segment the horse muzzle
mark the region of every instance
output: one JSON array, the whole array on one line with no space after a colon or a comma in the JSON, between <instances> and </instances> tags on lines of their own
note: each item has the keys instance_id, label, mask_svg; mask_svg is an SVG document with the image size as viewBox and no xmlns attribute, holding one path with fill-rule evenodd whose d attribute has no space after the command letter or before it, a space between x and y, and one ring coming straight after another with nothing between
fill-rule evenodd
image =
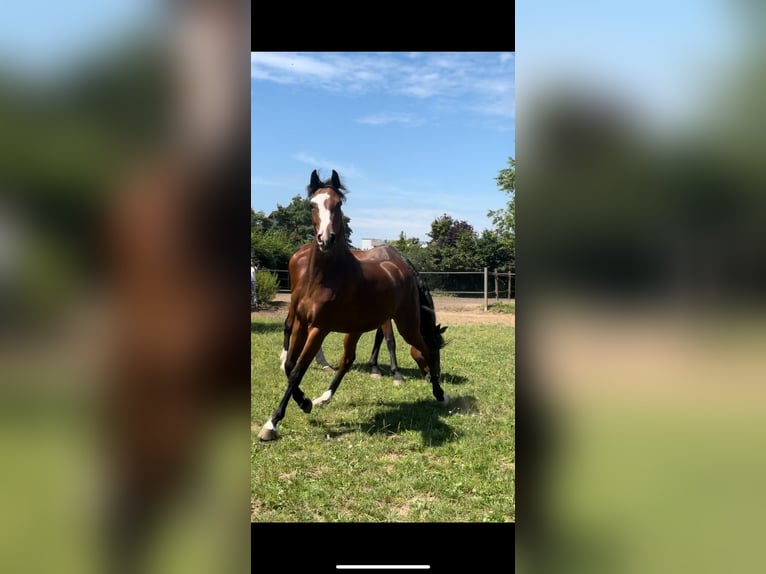
<instances>
[{"instance_id":1,"label":"horse muzzle","mask_svg":"<svg viewBox=\"0 0 766 574\"><path fill-rule=\"evenodd\" d=\"M336 237L335 233L331 233L327 239L323 239L322 234L317 234L317 244L320 251L325 252L330 250L334 246Z\"/></svg>"}]
</instances>

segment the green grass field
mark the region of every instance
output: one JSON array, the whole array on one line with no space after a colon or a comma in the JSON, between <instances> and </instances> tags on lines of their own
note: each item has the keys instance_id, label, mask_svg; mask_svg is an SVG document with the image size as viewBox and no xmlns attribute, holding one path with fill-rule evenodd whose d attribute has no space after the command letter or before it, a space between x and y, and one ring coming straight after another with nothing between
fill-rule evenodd
<instances>
[{"instance_id":1,"label":"green grass field","mask_svg":"<svg viewBox=\"0 0 766 574\"><path fill-rule=\"evenodd\" d=\"M286 378L279 368L283 322L272 319L253 319L251 323L252 354L251 365L252 396L251 401L251 522L500 522L515 521L515 329L507 325L451 325L445 335L448 344L442 351L443 388L452 401L447 407L438 404L409 354L409 348L397 334L397 358L406 383L396 388L388 374L389 357L384 344L379 361L386 375L380 379L371 379L367 366L374 333L364 334L357 348L357 360L340 385L331 404L305 415L292 400L278 429L279 440L261 443L256 435L276 407L285 390ZM333 375L312 364L300 387L313 399L327 388ZM329 334L323 349L330 363L336 366L342 353L342 334Z\"/></svg>"}]
</instances>

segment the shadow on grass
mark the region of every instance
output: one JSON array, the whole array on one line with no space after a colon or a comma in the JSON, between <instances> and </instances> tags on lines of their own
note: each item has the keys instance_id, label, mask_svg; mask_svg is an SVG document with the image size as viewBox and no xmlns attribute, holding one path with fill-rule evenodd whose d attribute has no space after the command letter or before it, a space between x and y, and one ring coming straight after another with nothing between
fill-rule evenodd
<instances>
[{"instance_id":1,"label":"shadow on grass","mask_svg":"<svg viewBox=\"0 0 766 574\"><path fill-rule=\"evenodd\" d=\"M272 301L268 303L262 303L255 307L251 305L251 311L256 312L260 311L273 312L282 311L287 312L289 305L289 301Z\"/></svg>"},{"instance_id":2,"label":"shadow on grass","mask_svg":"<svg viewBox=\"0 0 766 574\"><path fill-rule=\"evenodd\" d=\"M384 408L368 419L355 423L343 423L330 426L320 420L312 419L310 425L324 428L325 435L331 439L350 433L363 432L370 435L380 435L391 436L408 431L414 431L421 434L423 444L427 446L437 446L460 439L460 436L444 419L456 414L475 414L479 412L475 396L452 397L448 406L440 405L433 398L404 403L387 402L382 404Z\"/></svg>"},{"instance_id":3,"label":"shadow on grass","mask_svg":"<svg viewBox=\"0 0 766 574\"><path fill-rule=\"evenodd\" d=\"M400 366L399 371L406 381L415 381L420 380L429 385L418 368L401 368ZM442 384L447 384L454 385L467 383L469 378L459 375L454 375L447 373L442 373L441 378ZM369 363L354 363L350 370L370 374L370 367ZM389 366L379 364L379 368L383 379L392 379Z\"/></svg>"},{"instance_id":4,"label":"shadow on grass","mask_svg":"<svg viewBox=\"0 0 766 574\"><path fill-rule=\"evenodd\" d=\"M271 322L267 323L255 322L251 322L251 333L260 334L264 334L278 332L283 332L284 326L282 322Z\"/></svg>"}]
</instances>

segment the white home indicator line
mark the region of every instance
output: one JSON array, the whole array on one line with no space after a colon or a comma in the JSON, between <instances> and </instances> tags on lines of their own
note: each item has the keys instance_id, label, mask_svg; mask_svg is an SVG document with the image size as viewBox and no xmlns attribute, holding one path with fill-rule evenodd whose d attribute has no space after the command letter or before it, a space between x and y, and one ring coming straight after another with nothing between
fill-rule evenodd
<instances>
[{"instance_id":1,"label":"white home indicator line","mask_svg":"<svg viewBox=\"0 0 766 574\"><path fill-rule=\"evenodd\" d=\"M336 569L365 569L369 570L374 569L394 569L398 570L409 569L418 569L425 570L430 569L430 565L336 565Z\"/></svg>"}]
</instances>

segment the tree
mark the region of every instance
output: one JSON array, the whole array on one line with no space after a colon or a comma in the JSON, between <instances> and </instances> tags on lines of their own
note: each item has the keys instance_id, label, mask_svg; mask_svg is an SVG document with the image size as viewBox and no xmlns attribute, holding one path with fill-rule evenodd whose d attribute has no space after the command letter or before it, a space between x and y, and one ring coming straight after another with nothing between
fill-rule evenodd
<instances>
[{"instance_id":1,"label":"tree","mask_svg":"<svg viewBox=\"0 0 766 574\"><path fill-rule=\"evenodd\" d=\"M432 222L429 234L431 238L427 248L432 265L435 270L454 271L476 269L478 263L476 257L476 235L472 226L464 220L457 220L446 214L444 214Z\"/></svg>"},{"instance_id":2,"label":"tree","mask_svg":"<svg viewBox=\"0 0 766 574\"><path fill-rule=\"evenodd\" d=\"M299 246L310 241L313 235L313 229L310 206L308 200L299 195L295 195L287 206L277 205L277 209L271 212L267 218L272 228L277 229L283 233L293 245Z\"/></svg>"},{"instance_id":3,"label":"tree","mask_svg":"<svg viewBox=\"0 0 766 574\"><path fill-rule=\"evenodd\" d=\"M511 236L515 236L515 169L516 163L515 159L509 157L508 160L509 167L501 169L495 179L500 190L508 195L508 201L505 208L497 210L489 210L487 216L491 218L499 234L506 237Z\"/></svg>"},{"instance_id":4,"label":"tree","mask_svg":"<svg viewBox=\"0 0 766 574\"><path fill-rule=\"evenodd\" d=\"M501 238L497 231L485 229L477 240L477 256L480 262L480 267L486 267L489 269L515 269L514 253L512 248L513 244Z\"/></svg>"},{"instance_id":5,"label":"tree","mask_svg":"<svg viewBox=\"0 0 766 574\"><path fill-rule=\"evenodd\" d=\"M407 257L418 271L432 271L433 267L430 259L428 250L422 246L420 239L416 237L409 237L402 231L397 239L390 244Z\"/></svg>"},{"instance_id":6,"label":"tree","mask_svg":"<svg viewBox=\"0 0 766 574\"><path fill-rule=\"evenodd\" d=\"M452 247L456 246L461 235L465 233L471 234L475 233L473 227L465 221L461 220L456 220L446 214L444 214L432 222L431 226L431 230L428 234L431 238L431 244L439 248Z\"/></svg>"},{"instance_id":7,"label":"tree","mask_svg":"<svg viewBox=\"0 0 766 574\"><path fill-rule=\"evenodd\" d=\"M296 250L313 239L313 225L309 200L299 195L295 195L287 206L277 205L276 209L267 216L261 211L255 212L251 207L251 256L258 260L261 266L272 269L287 269L289 258ZM350 240L352 232L350 225L350 219L344 215L344 227L347 245L351 245Z\"/></svg>"},{"instance_id":8,"label":"tree","mask_svg":"<svg viewBox=\"0 0 766 574\"><path fill-rule=\"evenodd\" d=\"M498 210L489 210L487 214L491 219L495 229L496 239L488 236L482 238L480 242L482 252L488 267L505 268L515 269L515 170L516 162L514 158L508 157L508 163L509 167L501 169L495 179L500 190L508 195L506 207Z\"/></svg>"},{"instance_id":9,"label":"tree","mask_svg":"<svg viewBox=\"0 0 766 574\"><path fill-rule=\"evenodd\" d=\"M286 233L290 240L297 248L313 239L313 226L309 199L299 195L295 195L287 206L277 205L277 209L269 214L268 218L271 228L279 229ZM351 239L352 231L349 224L351 219L344 215L343 219L347 245L351 245Z\"/></svg>"},{"instance_id":10,"label":"tree","mask_svg":"<svg viewBox=\"0 0 766 574\"><path fill-rule=\"evenodd\" d=\"M272 229L264 232L256 230L251 230L251 255L258 263L259 267L274 269L287 269L287 265L290 257L296 249L285 233L276 229Z\"/></svg>"},{"instance_id":11,"label":"tree","mask_svg":"<svg viewBox=\"0 0 766 574\"><path fill-rule=\"evenodd\" d=\"M271 222L264 213L263 211L254 212L254 211L251 207L251 230L258 229L256 230L265 231L269 229L271 225Z\"/></svg>"}]
</instances>

